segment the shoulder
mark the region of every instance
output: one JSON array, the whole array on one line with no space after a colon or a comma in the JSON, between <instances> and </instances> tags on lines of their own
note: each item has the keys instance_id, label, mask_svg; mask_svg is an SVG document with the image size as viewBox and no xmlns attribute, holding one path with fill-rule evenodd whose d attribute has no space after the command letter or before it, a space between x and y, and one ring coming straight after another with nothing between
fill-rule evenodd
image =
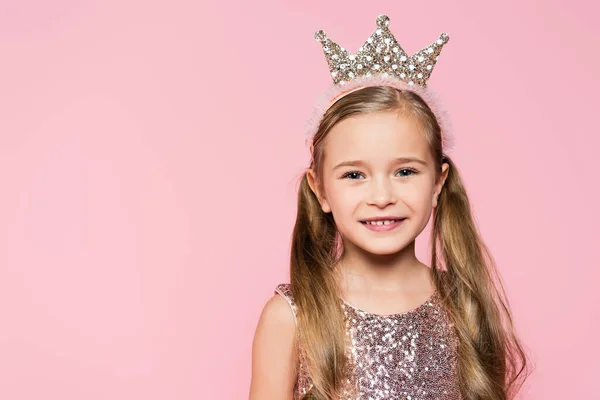
<instances>
[{"instance_id":1,"label":"shoulder","mask_svg":"<svg viewBox=\"0 0 600 400\"><path fill-rule=\"evenodd\" d=\"M278 285L274 290L273 294L268 300L263 308L261 315L261 318L267 322L279 323L289 327L295 327L295 316L296 308L290 286L290 284L283 283Z\"/></svg>"},{"instance_id":2,"label":"shoulder","mask_svg":"<svg viewBox=\"0 0 600 400\"><path fill-rule=\"evenodd\" d=\"M259 339L265 338L269 341L273 339L279 340L282 344L293 341L296 328L295 306L291 292L290 284L278 284L272 295L265 304L262 310L258 323L256 334Z\"/></svg>"},{"instance_id":3,"label":"shoulder","mask_svg":"<svg viewBox=\"0 0 600 400\"><path fill-rule=\"evenodd\" d=\"M252 346L252 376L251 393L260 399L262 394L278 394L282 396L287 393L291 393L294 383L297 359L295 318L288 301L276 289L274 294L267 300L262 310L256 329Z\"/></svg>"}]
</instances>

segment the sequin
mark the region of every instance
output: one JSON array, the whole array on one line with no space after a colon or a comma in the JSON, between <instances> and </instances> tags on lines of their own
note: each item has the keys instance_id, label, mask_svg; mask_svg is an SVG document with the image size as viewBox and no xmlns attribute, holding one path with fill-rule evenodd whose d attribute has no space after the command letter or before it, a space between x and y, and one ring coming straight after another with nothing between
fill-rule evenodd
<instances>
[{"instance_id":1,"label":"sequin","mask_svg":"<svg viewBox=\"0 0 600 400\"><path fill-rule=\"evenodd\" d=\"M344 380L345 384L340 400L390 400L456 400L460 399L457 377L457 353L458 341L456 333L436 290L427 301L413 310L403 313L388 315L378 315L361 310L340 299L340 304L344 313L346 335L350 338L346 353L346 357L351 367ZM301 400L312 385L300 341L298 374L295 382L293 400ZM296 317L298 312L289 283L281 283L274 290L286 299ZM358 396L350 397L353 388L357 389Z\"/></svg>"},{"instance_id":2,"label":"sequin","mask_svg":"<svg viewBox=\"0 0 600 400\"><path fill-rule=\"evenodd\" d=\"M404 51L388 27L389 23L389 17L385 15L379 15L376 21L378 27L356 53L352 54L327 37L326 32L322 30L315 32L315 39L321 43L334 83L342 84L364 75L369 75L372 69L378 73L386 72L402 80L410 81L420 86L425 87L443 46L449 39L448 34L442 33L437 40L411 56ZM391 61L400 63L390 65Z\"/></svg>"}]
</instances>

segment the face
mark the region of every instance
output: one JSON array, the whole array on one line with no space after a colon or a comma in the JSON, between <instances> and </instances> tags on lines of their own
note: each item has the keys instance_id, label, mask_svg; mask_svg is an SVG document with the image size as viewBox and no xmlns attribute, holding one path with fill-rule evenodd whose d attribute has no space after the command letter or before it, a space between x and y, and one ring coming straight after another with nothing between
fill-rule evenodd
<instances>
[{"instance_id":1,"label":"face","mask_svg":"<svg viewBox=\"0 0 600 400\"><path fill-rule=\"evenodd\" d=\"M433 157L425 137L416 121L395 112L384 112L353 116L338 123L332 128L324 142L325 150L322 178L322 185L318 185L313 170L308 170L308 183L317 196L324 212L331 212L344 241L344 248L355 246L370 253L384 255L397 253L414 241L427 224L447 175L448 164L442 164L442 170L437 181ZM371 218L383 216L403 220L389 225L368 226L364 221Z\"/></svg>"}]
</instances>

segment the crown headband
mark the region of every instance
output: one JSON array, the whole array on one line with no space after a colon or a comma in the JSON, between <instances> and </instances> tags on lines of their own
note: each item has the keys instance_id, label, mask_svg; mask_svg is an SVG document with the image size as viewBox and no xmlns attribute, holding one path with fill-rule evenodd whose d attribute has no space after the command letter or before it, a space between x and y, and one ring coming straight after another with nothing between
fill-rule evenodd
<instances>
[{"instance_id":1,"label":"crown headband","mask_svg":"<svg viewBox=\"0 0 600 400\"><path fill-rule=\"evenodd\" d=\"M321 45L328 64L333 83L318 99L309 118L306 141L310 146L312 155L312 139L318 128L324 113L339 99L357 90L371 86L390 86L402 90L408 90L416 93L426 102L435 115L442 130L442 145L445 155L453 145L453 140L450 135L450 122L448 116L437 95L426 84L436 63L443 46L449 41L449 36L443 32L436 41L410 56L404 51L389 29L389 16L379 15L376 20L377 28L355 54L351 54L329 38L323 30L315 32L315 38Z\"/></svg>"}]
</instances>

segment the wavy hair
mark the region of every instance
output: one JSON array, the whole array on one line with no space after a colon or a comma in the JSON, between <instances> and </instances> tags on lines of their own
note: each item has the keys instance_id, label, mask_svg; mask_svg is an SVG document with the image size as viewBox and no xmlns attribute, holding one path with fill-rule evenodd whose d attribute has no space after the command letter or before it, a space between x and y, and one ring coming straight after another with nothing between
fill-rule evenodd
<instances>
[{"instance_id":1,"label":"wavy hair","mask_svg":"<svg viewBox=\"0 0 600 400\"><path fill-rule=\"evenodd\" d=\"M313 156L310 164L320 185L324 155L324 140L333 126L348 117L365 113L393 111L415 118L420 122L434 158L438 177L443 163L449 163L448 175L439 197L433 216L431 267L433 280L454 325L459 339L458 372L462 398L466 400L505 400L514 398L529 374L527 357L516 334L506 296L493 260L476 227L467 194L457 167L451 159L443 153L441 128L431 109L419 95L411 91L384 86L372 86L358 90L343 97L326 111L312 140ZM333 266L343 255L340 236L331 213L324 213L315 194L309 186L306 170L302 175L298 196L297 214L292 239L290 271L291 287L299 309L298 320L302 354L308 367L313 386L303 399L336 400L341 390L346 364L345 353L344 315L339 303L339 292Z\"/></svg>"}]
</instances>

